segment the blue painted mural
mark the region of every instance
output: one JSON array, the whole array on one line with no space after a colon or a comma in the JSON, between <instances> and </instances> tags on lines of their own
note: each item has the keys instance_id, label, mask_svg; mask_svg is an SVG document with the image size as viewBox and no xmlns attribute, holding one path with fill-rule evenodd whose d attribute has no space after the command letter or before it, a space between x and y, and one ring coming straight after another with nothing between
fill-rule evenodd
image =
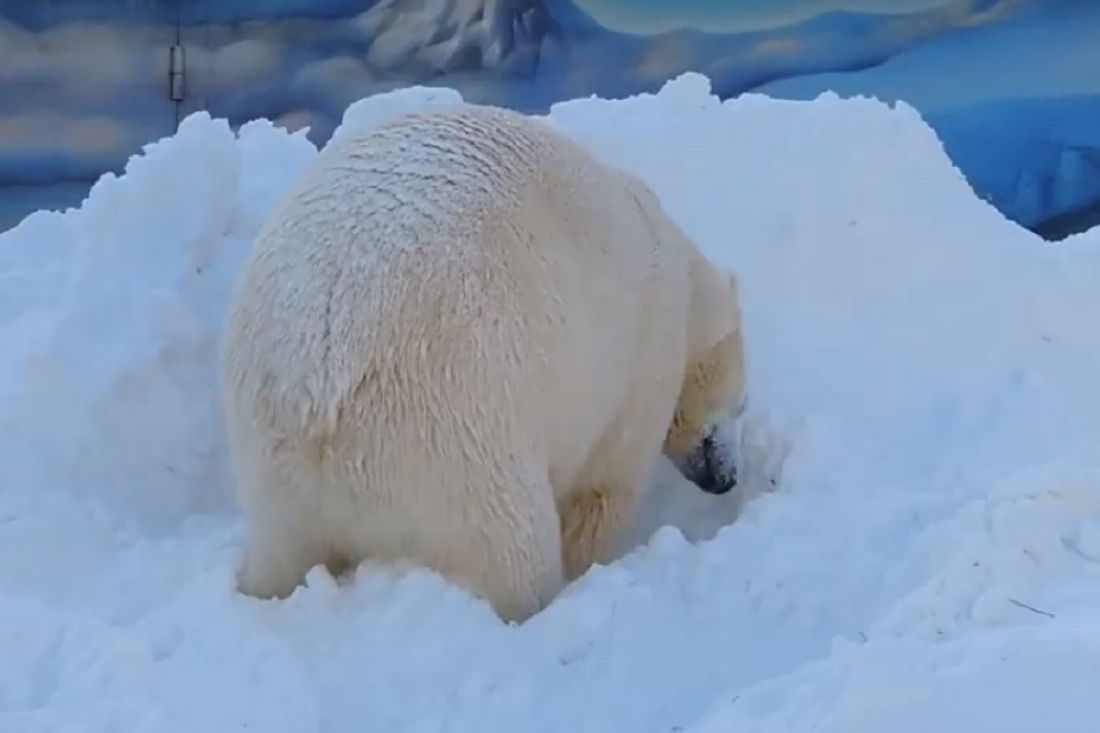
<instances>
[{"instance_id":1,"label":"blue painted mural","mask_svg":"<svg viewBox=\"0 0 1100 733\"><path fill-rule=\"evenodd\" d=\"M594 94L612 98L652 90L687 69L705 72L723 99L751 90L785 98L808 99L825 90L907 100L925 115L977 192L1011 218L1052 238L1100 222L1100 0L544 0L0 0L0 229L12 225L32 209L76 205L102 171L119 169L142 144L172 132L182 115L204 108L237 124L262 115L292 129L307 126L316 143L327 139L348 103L369 94L415 83L454 86L469 100L540 112L557 100Z\"/></svg>"}]
</instances>

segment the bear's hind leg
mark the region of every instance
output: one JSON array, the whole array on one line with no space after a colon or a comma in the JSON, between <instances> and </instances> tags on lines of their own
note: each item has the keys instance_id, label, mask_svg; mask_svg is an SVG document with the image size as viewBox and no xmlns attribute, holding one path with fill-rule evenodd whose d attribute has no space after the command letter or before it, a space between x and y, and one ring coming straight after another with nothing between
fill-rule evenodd
<instances>
[{"instance_id":1,"label":"bear's hind leg","mask_svg":"<svg viewBox=\"0 0 1100 733\"><path fill-rule=\"evenodd\" d=\"M301 506L306 496L294 481L275 470L262 471L262 481L249 480L243 483L242 501L247 527L244 557L237 574L237 587L240 593L260 598L286 598L304 581L306 573L315 565L324 564L332 567L334 559L327 543L318 540L324 529L309 506Z\"/></svg>"},{"instance_id":2,"label":"bear's hind leg","mask_svg":"<svg viewBox=\"0 0 1100 733\"><path fill-rule=\"evenodd\" d=\"M290 595L304 580L306 574L313 566L321 564L330 565L331 558L317 546L291 527L272 525L265 521L251 528L243 560L237 576L237 587L241 593L259 598L284 598Z\"/></svg>"},{"instance_id":3,"label":"bear's hind leg","mask_svg":"<svg viewBox=\"0 0 1100 733\"><path fill-rule=\"evenodd\" d=\"M485 494L493 500L483 505L471 502L462 507L463 523L459 536L437 547L439 565L447 576L470 585L473 591L485 598L504 621L523 622L551 602L564 585L559 523L548 476L509 479L507 485L499 485L499 478L489 483L492 488Z\"/></svg>"}]
</instances>

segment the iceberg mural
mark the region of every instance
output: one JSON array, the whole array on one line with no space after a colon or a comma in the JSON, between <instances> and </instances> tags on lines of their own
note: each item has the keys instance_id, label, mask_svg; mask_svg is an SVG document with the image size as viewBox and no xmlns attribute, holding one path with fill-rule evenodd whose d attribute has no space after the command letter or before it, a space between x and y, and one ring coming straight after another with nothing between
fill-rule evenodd
<instances>
[{"instance_id":1,"label":"iceberg mural","mask_svg":"<svg viewBox=\"0 0 1100 733\"><path fill-rule=\"evenodd\" d=\"M307 127L314 142L327 140L347 104L368 94L416 83L455 87L469 100L541 112L558 100L594 94L613 98L653 90L686 70L703 71L723 99L751 91L792 99L811 98L825 91L907 101L924 114L976 191L1009 217L1054 239L1100 220L1100 3L1067 0L678 0L313 0L55 0L49 3L0 4L0 229L12 225L32 209L75 205L100 173L119 169L142 144L172 132L181 117L200 108L238 124L262 115L291 128Z\"/></svg>"}]
</instances>

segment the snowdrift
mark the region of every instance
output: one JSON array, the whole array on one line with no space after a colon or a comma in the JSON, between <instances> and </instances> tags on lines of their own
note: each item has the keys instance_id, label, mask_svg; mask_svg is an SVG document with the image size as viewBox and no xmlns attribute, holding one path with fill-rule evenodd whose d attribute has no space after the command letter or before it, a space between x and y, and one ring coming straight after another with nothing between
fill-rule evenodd
<instances>
[{"instance_id":1,"label":"snowdrift","mask_svg":"<svg viewBox=\"0 0 1100 733\"><path fill-rule=\"evenodd\" d=\"M825 95L811 102L782 102L755 95L720 104L703 77L688 74L653 94L613 102L590 98L556 105L548 119L604 158L642 174L710 257L742 278L751 397L743 444L750 480L746 497L704 497L662 465L632 550L619 562L592 570L540 615L521 627L502 625L487 607L426 571L366 566L343 588L322 572L286 602L258 602L232 593L240 536L221 435L214 351L228 293L244 253L266 212L316 151L306 139L257 120L239 130L199 113L131 161L124 175L100 179L79 211L36 214L0 238L0 731L536 731L540 732L679 731L1092 731L1100 713L1100 353L1100 231L1086 232L1052 248L975 197L928 127L910 107ZM455 97L453 92L417 88L369 98L348 109L343 130Z\"/></svg>"}]
</instances>

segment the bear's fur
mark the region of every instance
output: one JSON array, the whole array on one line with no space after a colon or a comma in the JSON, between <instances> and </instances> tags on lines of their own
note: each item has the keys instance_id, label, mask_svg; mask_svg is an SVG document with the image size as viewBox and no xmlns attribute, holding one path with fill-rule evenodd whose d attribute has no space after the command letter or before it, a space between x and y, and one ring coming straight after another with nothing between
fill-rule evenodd
<instances>
[{"instance_id":1,"label":"bear's fur","mask_svg":"<svg viewBox=\"0 0 1100 733\"><path fill-rule=\"evenodd\" d=\"M734 407L743 389L742 343L735 281L719 275L663 210L654 193L634 175L606 166L545 124L506 110L463 104L404 117L326 148L262 228L237 286L222 343L227 432L248 533L239 589L259 597L286 597L317 563L338 572L367 559L421 563L487 599L502 618L521 621L540 609L594 562L609 562L615 540L630 521L661 450L687 473L714 417Z\"/></svg>"}]
</instances>

